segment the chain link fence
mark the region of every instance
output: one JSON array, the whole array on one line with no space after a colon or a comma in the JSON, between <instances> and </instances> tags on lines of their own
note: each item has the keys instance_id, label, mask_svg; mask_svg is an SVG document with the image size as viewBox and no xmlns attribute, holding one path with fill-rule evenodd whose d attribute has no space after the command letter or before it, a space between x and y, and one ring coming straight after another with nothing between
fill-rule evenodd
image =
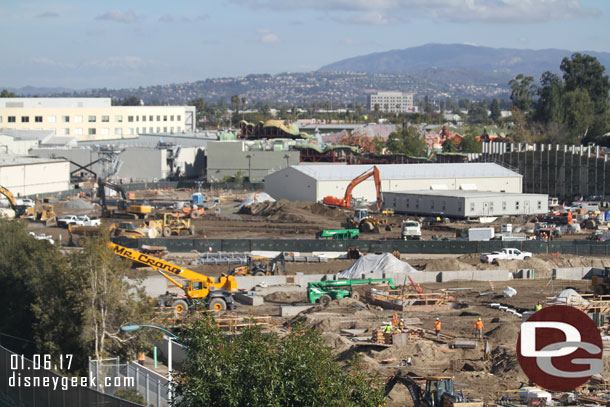
<instances>
[{"instance_id":1,"label":"chain link fence","mask_svg":"<svg viewBox=\"0 0 610 407\"><path fill-rule=\"evenodd\" d=\"M89 386L89 377L71 377L63 376L42 367L41 359L42 355L34 355L33 359L38 360L36 364L22 354L18 354L0 345L0 406L38 407L42 406L57 407L142 407L139 404L120 399L109 394L105 394Z\"/></svg>"},{"instance_id":2,"label":"chain link fence","mask_svg":"<svg viewBox=\"0 0 610 407\"><path fill-rule=\"evenodd\" d=\"M145 367L135 363L120 363L119 358L99 360L89 359L89 377L95 379L91 381L96 384L96 389L104 393L112 395L119 390L128 389L137 391L144 399L145 405L149 407L165 407L169 406L169 387L167 378Z\"/></svg>"}]
</instances>

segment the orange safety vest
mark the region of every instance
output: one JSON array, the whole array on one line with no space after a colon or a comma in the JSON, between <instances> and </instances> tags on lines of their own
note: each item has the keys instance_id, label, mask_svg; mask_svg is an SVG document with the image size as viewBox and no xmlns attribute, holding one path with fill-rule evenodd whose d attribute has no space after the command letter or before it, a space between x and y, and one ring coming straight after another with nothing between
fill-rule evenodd
<instances>
[{"instance_id":1,"label":"orange safety vest","mask_svg":"<svg viewBox=\"0 0 610 407\"><path fill-rule=\"evenodd\" d=\"M435 330L440 331L441 329L441 321L435 321Z\"/></svg>"},{"instance_id":2,"label":"orange safety vest","mask_svg":"<svg viewBox=\"0 0 610 407\"><path fill-rule=\"evenodd\" d=\"M482 321L479 321L475 322L474 326L476 330L481 330L485 327L484 326Z\"/></svg>"}]
</instances>

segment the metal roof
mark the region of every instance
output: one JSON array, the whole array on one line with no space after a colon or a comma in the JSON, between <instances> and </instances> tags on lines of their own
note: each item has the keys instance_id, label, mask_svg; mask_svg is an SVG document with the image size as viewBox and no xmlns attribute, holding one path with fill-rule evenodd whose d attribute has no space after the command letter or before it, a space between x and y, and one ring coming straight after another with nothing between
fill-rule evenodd
<instances>
[{"instance_id":1,"label":"metal roof","mask_svg":"<svg viewBox=\"0 0 610 407\"><path fill-rule=\"evenodd\" d=\"M502 177L521 177L520 174L494 163L449 163L443 164L426 163L422 164L389 164L377 165L382 180L403 179L429 179L452 178L479 178ZM348 181L372 169L373 165L345 165L322 164L318 165L299 165L290 167L319 181L326 181L337 180Z\"/></svg>"},{"instance_id":2,"label":"metal roof","mask_svg":"<svg viewBox=\"0 0 610 407\"><path fill-rule=\"evenodd\" d=\"M526 198L527 197L544 197L545 200L549 195L545 194L517 193L490 191L466 190L407 190L405 191L396 191L384 192L384 195L397 194L425 196L447 197L458 198L495 198L518 197Z\"/></svg>"},{"instance_id":3,"label":"metal roof","mask_svg":"<svg viewBox=\"0 0 610 407\"><path fill-rule=\"evenodd\" d=\"M13 166L33 164L56 163L65 162L69 162L64 159L60 159L42 158L36 157L16 156L12 155L0 154L0 167L5 166Z\"/></svg>"}]
</instances>

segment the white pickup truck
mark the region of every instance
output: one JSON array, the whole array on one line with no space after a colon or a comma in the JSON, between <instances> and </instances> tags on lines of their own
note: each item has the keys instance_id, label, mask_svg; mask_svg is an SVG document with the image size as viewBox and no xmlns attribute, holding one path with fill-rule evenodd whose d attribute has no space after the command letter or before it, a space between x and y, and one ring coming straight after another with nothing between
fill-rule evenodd
<instances>
[{"instance_id":1,"label":"white pickup truck","mask_svg":"<svg viewBox=\"0 0 610 407\"><path fill-rule=\"evenodd\" d=\"M78 216L75 222L74 221L74 225L79 226L101 226L101 220L98 218L94 217L82 216Z\"/></svg>"},{"instance_id":2,"label":"white pickup truck","mask_svg":"<svg viewBox=\"0 0 610 407\"><path fill-rule=\"evenodd\" d=\"M532 257L532 253L519 250L515 248L503 248L503 249L489 253L481 254L480 258L483 263L493 263L499 260L524 260L528 259Z\"/></svg>"}]
</instances>

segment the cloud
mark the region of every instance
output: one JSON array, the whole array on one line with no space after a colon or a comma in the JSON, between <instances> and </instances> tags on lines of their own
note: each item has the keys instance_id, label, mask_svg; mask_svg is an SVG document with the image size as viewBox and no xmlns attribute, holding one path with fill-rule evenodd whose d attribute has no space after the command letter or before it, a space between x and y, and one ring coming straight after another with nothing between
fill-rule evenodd
<instances>
[{"instance_id":1,"label":"cloud","mask_svg":"<svg viewBox=\"0 0 610 407\"><path fill-rule=\"evenodd\" d=\"M400 19L392 16L388 16L381 13L375 12L368 12L355 15L348 18L335 18L334 20L338 22L345 23L357 24L374 25L388 25L397 23L402 21Z\"/></svg>"},{"instance_id":2,"label":"cloud","mask_svg":"<svg viewBox=\"0 0 610 407\"><path fill-rule=\"evenodd\" d=\"M139 68L144 65L146 61L140 57L136 56L111 56L107 58L102 60L92 60L85 62L85 65L91 67L95 67L103 69L122 69L135 70Z\"/></svg>"},{"instance_id":3,"label":"cloud","mask_svg":"<svg viewBox=\"0 0 610 407\"><path fill-rule=\"evenodd\" d=\"M412 17L439 19L455 22L486 22L509 23L526 23L578 19L600 15L599 9L585 7L581 4L582 0L378 0L374 1L368 0L231 0L235 3L247 5L252 8L291 11L298 9L306 9L332 13L359 13L354 16L340 16L343 22L378 24L390 23L395 19L403 19L407 16Z\"/></svg>"},{"instance_id":4,"label":"cloud","mask_svg":"<svg viewBox=\"0 0 610 407\"><path fill-rule=\"evenodd\" d=\"M257 31L259 35L259 41L265 44L279 43L280 39L276 34L267 29L261 28L257 29Z\"/></svg>"},{"instance_id":5,"label":"cloud","mask_svg":"<svg viewBox=\"0 0 610 407\"><path fill-rule=\"evenodd\" d=\"M137 22L139 19L134 12L130 10L124 11L117 9L112 9L103 14L96 17L97 20L104 20L117 22L129 24Z\"/></svg>"},{"instance_id":6,"label":"cloud","mask_svg":"<svg viewBox=\"0 0 610 407\"><path fill-rule=\"evenodd\" d=\"M45 57L34 57L30 59L30 62L34 64L57 68L68 69L74 69L76 66L73 64L61 62Z\"/></svg>"},{"instance_id":7,"label":"cloud","mask_svg":"<svg viewBox=\"0 0 610 407\"><path fill-rule=\"evenodd\" d=\"M38 18L56 18L60 16L57 12L47 11L42 13L41 13L36 16Z\"/></svg>"},{"instance_id":8,"label":"cloud","mask_svg":"<svg viewBox=\"0 0 610 407\"><path fill-rule=\"evenodd\" d=\"M160 17L159 17L158 21L164 23L173 23L175 18L168 14L165 14Z\"/></svg>"}]
</instances>

